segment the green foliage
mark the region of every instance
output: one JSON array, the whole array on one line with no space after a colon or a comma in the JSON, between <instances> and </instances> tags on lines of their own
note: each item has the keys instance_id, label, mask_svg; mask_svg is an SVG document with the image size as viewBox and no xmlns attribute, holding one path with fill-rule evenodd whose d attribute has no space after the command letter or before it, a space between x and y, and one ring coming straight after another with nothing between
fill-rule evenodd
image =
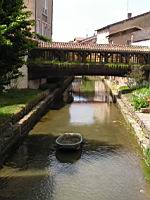
<instances>
[{"instance_id":1,"label":"green foliage","mask_svg":"<svg viewBox=\"0 0 150 200\"><path fill-rule=\"evenodd\" d=\"M119 68L117 67L122 68L128 68L130 66L128 64L122 63L106 63L105 65L111 68Z\"/></svg>"},{"instance_id":2,"label":"green foliage","mask_svg":"<svg viewBox=\"0 0 150 200\"><path fill-rule=\"evenodd\" d=\"M41 35L37 33L34 33L35 37L39 40L41 40L45 42L52 42L52 39L49 38L45 36Z\"/></svg>"},{"instance_id":3,"label":"green foliage","mask_svg":"<svg viewBox=\"0 0 150 200\"><path fill-rule=\"evenodd\" d=\"M80 62L72 62L64 61L64 62L57 60L45 60L41 58L37 58L33 60L31 60L33 59L29 60L29 64L51 64L49 65L53 64L51 65L57 65L61 67L65 67L73 65L80 64Z\"/></svg>"},{"instance_id":4,"label":"green foliage","mask_svg":"<svg viewBox=\"0 0 150 200\"><path fill-rule=\"evenodd\" d=\"M132 103L135 109L138 110L142 108L145 108L149 106L149 105L146 99L149 95L150 97L150 88L143 88L135 90L132 94Z\"/></svg>"},{"instance_id":5,"label":"green foliage","mask_svg":"<svg viewBox=\"0 0 150 200\"><path fill-rule=\"evenodd\" d=\"M150 149L149 148L145 150L144 153L146 162L149 167L150 165Z\"/></svg>"},{"instance_id":6,"label":"green foliage","mask_svg":"<svg viewBox=\"0 0 150 200\"><path fill-rule=\"evenodd\" d=\"M126 94L130 93L135 90L135 88L131 88L128 86L121 86L118 88L119 94Z\"/></svg>"},{"instance_id":7,"label":"green foliage","mask_svg":"<svg viewBox=\"0 0 150 200\"><path fill-rule=\"evenodd\" d=\"M144 174L144 178L148 181L150 181L150 149L148 148L146 149L144 149L143 152L144 156L144 160L141 160L141 163Z\"/></svg>"},{"instance_id":8,"label":"green foliage","mask_svg":"<svg viewBox=\"0 0 150 200\"><path fill-rule=\"evenodd\" d=\"M27 55L29 49L34 45L33 42L28 38L32 38L31 27L33 25L33 21L28 19L30 17L31 13L25 10L25 7L23 3L23 0L1 0L0 5L0 90L3 90L4 86L9 84L12 79L16 79L21 73L20 74L19 69L24 63L24 56Z\"/></svg>"},{"instance_id":9,"label":"green foliage","mask_svg":"<svg viewBox=\"0 0 150 200\"><path fill-rule=\"evenodd\" d=\"M144 108L148 107L148 104L144 98L136 96L133 96L133 105L136 110L141 110L139 109Z\"/></svg>"},{"instance_id":10,"label":"green foliage","mask_svg":"<svg viewBox=\"0 0 150 200\"><path fill-rule=\"evenodd\" d=\"M107 66L111 68L129 68L131 64L121 63L102 63L100 64L105 64ZM141 64L134 64L133 62L132 67L133 68L137 69L138 67L138 69L143 66L139 65Z\"/></svg>"},{"instance_id":11,"label":"green foliage","mask_svg":"<svg viewBox=\"0 0 150 200\"><path fill-rule=\"evenodd\" d=\"M83 81L80 87L80 91L85 92L94 92L95 86L95 85L94 81L93 81L87 80L89 81Z\"/></svg>"},{"instance_id":12,"label":"green foliage","mask_svg":"<svg viewBox=\"0 0 150 200\"><path fill-rule=\"evenodd\" d=\"M25 89L20 90L18 89L10 89L12 90L8 90L8 92L2 93L0 93L0 124L1 124L8 118L13 114L14 114L20 111L26 104L30 102L37 97L40 93L41 92L37 90Z\"/></svg>"},{"instance_id":13,"label":"green foliage","mask_svg":"<svg viewBox=\"0 0 150 200\"><path fill-rule=\"evenodd\" d=\"M134 86L138 87L140 86L145 78L144 73L143 66L136 66L132 65L131 70L127 76L129 79L129 83L128 81L129 87L136 87Z\"/></svg>"},{"instance_id":14,"label":"green foliage","mask_svg":"<svg viewBox=\"0 0 150 200\"><path fill-rule=\"evenodd\" d=\"M82 80L85 81L90 81L91 79L87 76L82 76Z\"/></svg>"},{"instance_id":15,"label":"green foliage","mask_svg":"<svg viewBox=\"0 0 150 200\"><path fill-rule=\"evenodd\" d=\"M125 90L129 90L130 88L127 86L120 86L118 90L121 91Z\"/></svg>"}]
</instances>

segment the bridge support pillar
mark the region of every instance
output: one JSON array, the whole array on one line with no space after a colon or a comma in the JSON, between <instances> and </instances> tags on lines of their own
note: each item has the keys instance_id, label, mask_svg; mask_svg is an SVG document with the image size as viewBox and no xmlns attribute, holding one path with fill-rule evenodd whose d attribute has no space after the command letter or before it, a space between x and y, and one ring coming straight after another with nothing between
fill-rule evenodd
<instances>
[{"instance_id":1,"label":"bridge support pillar","mask_svg":"<svg viewBox=\"0 0 150 200\"><path fill-rule=\"evenodd\" d=\"M47 79L37 79L35 80L29 80L28 87L28 88L33 89L39 89L39 87L42 83L43 84L47 82Z\"/></svg>"},{"instance_id":2,"label":"bridge support pillar","mask_svg":"<svg viewBox=\"0 0 150 200\"><path fill-rule=\"evenodd\" d=\"M19 70L22 74L24 76L20 76L16 79L11 81L10 85L6 87L7 89L14 88L23 89L27 89L28 87L28 70L27 65L24 64ZM25 55L24 59L26 62L28 57L26 56Z\"/></svg>"},{"instance_id":3,"label":"bridge support pillar","mask_svg":"<svg viewBox=\"0 0 150 200\"><path fill-rule=\"evenodd\" d=\"M28 87L28 72L27 67L28 66L24 65L20 68L20 72L21 72L23 76L21 76L16 79L11 81L10 85L5 88L11 89L9 88L27 89Z\"/></svg>"},{"instance_id":4,"label":"bridge support pillar","mask_svg":"<svg viewBox=\"0 0 150 200\"><path fill-rule=\"evenodd\" d=\"M63 94L61 93L57 95L58 96L54 98L56 99L50 104L50 108L53 109L59 109L65 105L65 104L72 103L73 102L73 98L72 94L70 90L70 88L67 88Z\"/></svg>"},{"instance_id":5,"label":"bridge support pillar","mask_svg":"<svg viewBox=\"0 0 150 200\"><path fill-rule=\"evenodd\" d=\"M55 99L50 105L50 109L59 109L65 105L63 97L63 94L59 94Z\"/></svg>"},{"instance_id":6,"label":"bridge support pillar","mask_svg":"<svg viewBox=\"0 0 150 200\"><path fill-rule=\"evenodd\" d=\"M71 90L71 87L67 88L63 94L63 99L65 103L72 103L73 102L73 98Z\"/></svg>"}]
</instances>

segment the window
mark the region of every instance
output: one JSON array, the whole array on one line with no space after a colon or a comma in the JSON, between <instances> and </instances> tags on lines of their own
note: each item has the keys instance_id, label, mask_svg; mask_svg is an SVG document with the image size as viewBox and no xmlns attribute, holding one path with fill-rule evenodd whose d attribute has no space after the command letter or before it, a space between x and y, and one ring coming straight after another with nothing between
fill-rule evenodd
<instances>
[{"instance_id":1,"label":"window","mask_svg":"<svg viewBox=\"0 0 150 200\"><path fill-rule=\"evenodd\" d=\"M36 23L36 32L39 33L40 33L40 27L41 25L40 20L37 20Z\"/></svg>"},{"instance_id":2,"label":"window","mask_svg":"<svg viewBox=\"0 0 150 200\"><path fill-rule=\"evenodd\" d=\"M42 30L41 34L44 35L45 29L45 25L46 24L42 23Z\"/></svg>"},{"instance_id":3,"label":"window","mask_svg":"<svg viewBox=\"0 0 150 200\"><path fill-rule=\"evenodd\" d=\"M42 0L44 1L43 3L43 7L42 10L43 8L42 13L46 18L48 14L48 0Z\"/></svg>"},{"instance_id":4,"label":"window","mask_svg":"<svg viewBox=\"0 0 150 200\"><path fill-rule=\"evenodd\" d=\"M48 7L47 3L48 4L47 0L44 0L44 8L46 11Z\"/></svg>"},{"instance_id":5,"label":"window","mask_svg":"<svg viewBox=\"0 0 150 200\"><path fill-rule=\"evenodd\" d=\"M47 34L47 30L48 26L47 23L43 22L42 23L42 30L41 34L44 36L48 35Z\"/></svg>"}]
</instances>

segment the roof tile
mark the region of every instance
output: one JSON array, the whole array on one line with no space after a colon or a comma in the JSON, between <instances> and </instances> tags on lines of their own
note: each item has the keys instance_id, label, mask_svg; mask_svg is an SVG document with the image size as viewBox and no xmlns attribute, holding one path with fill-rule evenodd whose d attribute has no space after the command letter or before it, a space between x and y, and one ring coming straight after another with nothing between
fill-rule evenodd
<instances>
[{"instance_id":1,"label":"roof tile","mask_svg":"<svg viewBox=\"0 0 150 200\"><path fill-rule=\"evenodd\" d=\"M75 43L57 42L48 43L44 42L40 42L38 47L41 48L55 49L70 50L78 50L95 51L102 51L119 52L149 52L150 54L150 48L146 46L145 47L141 46L122 45L108 44L87 44Z\"/></svg>"}]
</instances>

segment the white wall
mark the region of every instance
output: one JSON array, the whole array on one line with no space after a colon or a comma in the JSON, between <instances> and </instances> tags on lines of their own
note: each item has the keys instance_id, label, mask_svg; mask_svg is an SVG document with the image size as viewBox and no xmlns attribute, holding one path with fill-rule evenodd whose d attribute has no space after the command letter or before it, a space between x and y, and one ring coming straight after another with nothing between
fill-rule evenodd
<instances>
[{"instance_id":1,"label":"white wall","mask_svg":"<svg viewBox=\"0 0 150 200\"><path fill-rule=\"evenodd\" d=\"M28 69L26 65L22 65L24 66L20 69L21 73L22 71L23 77L19 77L16 82L17 84L17 88L21 89L26 88L28 88Z\"/></svg>"},{"instance_id":2,"label":"white wall","mask_svg":"<svg viewBox=\"0 0 150 200\"><path fill-rule=\"evenodd\" d=\"M104 32L100 33L97 33L97 44L109 44L108 37L107 37L109 34L109 32Z\"/></svg>"},{"instance_id":3,"label":"white wall","mask_svg":"<svg viewBox=\"0 0 150 200\"><path fill-rule=\"evenodd\" d=\"M150 40L144 40L146 41L134 42L133 41L132 45L143 46L149 46L150 48Z\"/></svg>"},{"instance_id":4,"label":"white wall","mask_svg":"<svg viewBox=\"0 0 150 200\"><path fill-rule=\"evenodd\" d=\"M13 89L11 88L16 89L16 88L20 89L24 89L28 88L28 70L26 65L23 65L23 67L19 69L22 73L23 76L22 76L17 79L11 80L11 82L7 87L6 85L5 89Z\"/></svg>"},{"instance_id":5,"label":"white wall","mask_svg":"<svg viewBox=\"0 0 150 200\"><path fill-rule=\"evenodd\" d=\"M11 82L7 87L6 85L6 89L14 88L23 89L29 88L28 87L28 69L26 64L24 64L19 70L22 74L23 75L18 78L11 81ZM24 58L26 62L28 57L26 55Z\"/></svg>"}]
</instances>

